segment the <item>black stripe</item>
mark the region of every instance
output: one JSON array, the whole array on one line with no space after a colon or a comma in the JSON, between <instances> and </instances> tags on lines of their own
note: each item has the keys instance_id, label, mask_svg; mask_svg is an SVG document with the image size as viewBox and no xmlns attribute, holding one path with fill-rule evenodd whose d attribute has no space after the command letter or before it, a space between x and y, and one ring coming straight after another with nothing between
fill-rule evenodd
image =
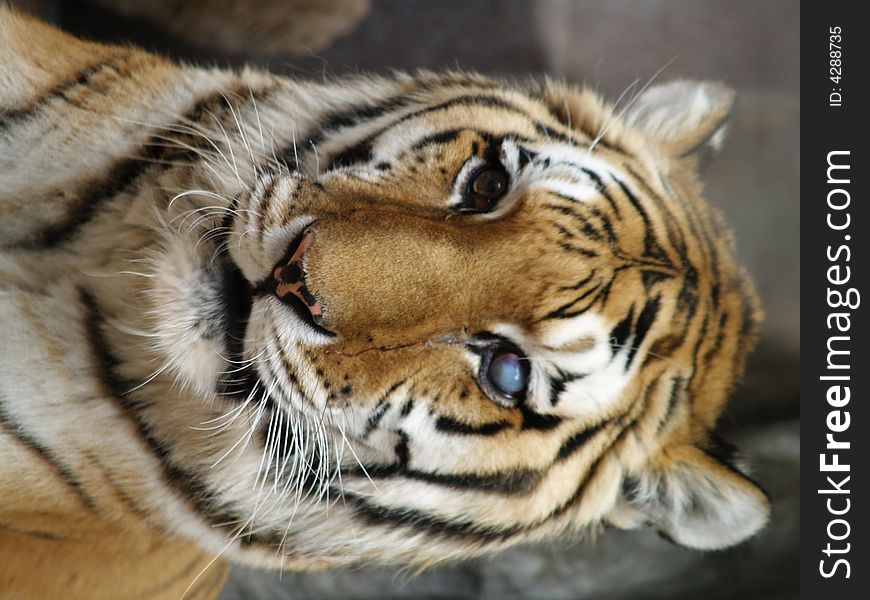
<instances>
[{"instance_id":1,"label":"black stripe","mask_svg":"<svg viewBox=\"0 0 870 600\"><path fill-rule=\"evenodd\" d=\"M376 403L376 407L368 419L366 426L361 436L363 438L367 437L373 430L377 428L383 418L391 406L388 402L389 397L400 387L406 383L407 379L402 379L389 387Z\"/></svg>"},{"instance_id":2,"label":"black stripe","mask_svg":"<svg viewBox=\"0 0 870 600\"><path fill-rule=\"evenodd\" d=\"M558 291L576 291L580 289L587 284L594 278L597 273L597 269L592 269L588 275L576 283L569 286L560 286Z\"/></svg>"},{"instance_id":3,"label":"black stripe","mask_svg":"<svg viewBox=\"0 0 870 600\"><path fill-rule=\"evenodd\" d=\"M557 377L550 377L549 395L550 393L550 402L551 406L556 406L559 401L561 395L566 388L567 384L585 377L585 374L571 373L566 372L560 369L557 369Z\"/></svg>"},{"instance_id":4,"label":"black stripe","mask_svg":"<svg viewBox=\"0 0 870 600\"><path fill-rule=\"evenodd\" d=\"M75 75L57 84L39 97L28 101L25 106L15 109L0 111L0 130L9 128L18 122L27 120L43 110L46 105L54 99L63 97L71 90L76 87L89 85L91 78L108 68L119 66L133 55L133 51L124 51L119 54L114 55L90 65L84 67Z\"/></svg>"},{"instance_id":5,"label":"black stripe","mask_svg":"<svg viewBox=\"0 0 870 600\"><path fill-rule=\"evenodd\" d=\"M596 477L599 466L609 447L591 465L583 474L575 490L569 498L554 509L547 515L531 523L504 527L486 526L466 520L456 520L431 514L411 508L390 508L374 505L368 499L345 489L344 496L347 505L353 508L356 515L371 525L380 525L391 529L406 527L428 535L436 539L460 539L485 543L505 541L524 533L529 532L551 520L560 517L581 501L590 481ZM624 429L609 446L611 448L624 436ZM592 428L591 436L606 424L606 422ZM575 449L583 446L582 441L574 442ZM582 432L576 435L579 441L582 436Z\"/></svg>"},{"instance_id":6,"label":"black stripe","mask_svg":"<svg viewBox=\"0 0 870 600\"><path fill-rule=\"evenodd\" d=\"M660 309L660 302L661 296L657 296L645 304L639 315L636 323L634 327L634 335L626 363L626 370L630 367L638 349L643 342L649 330L653 324Z\"/></svg>"},{"instance_id":7,"label":"black stripe","mask_svg":"<svg viewBox=\"0 0 870 600\"><path fill-rule=\"evenodd\" d=\"M700 327L695 331L696 337L690 355L693 359L693 367L688 387L694 390L696 382L700 380L703 382L707 375L707 371L702 368L702 356L700 350L707 338L710 314L706 311L700 311L701 322ZM688 399L692 404L701 397L691 394Z\"/></svg>"},{"instance_id":8,"label":"black stripe","mask_svg":"<svg viewBox=\"0 0 870 600\"><path fill-rule=\"evenodd\" d=\"M407 417L413 409L414 403L413 398L409 398L402 407L400 411L400 417Z\"/></svg>"},{"instance_id":9,"label":"black stripe","mask_svg":"<svg viewBox=\"0 0 870 600\"><path fill-rule=\"evenodd\" d=\"M505 421L497 421L480 424L470 424L461 422L445 416L439 416L435 424L436 429L445 433L461 435L474 435L489 436L494 435L510 427L509 423Z\"/></svg>"},{"instance_id":10,"label":"black stripe","mask_svg":"<svg viewBox=\"0 0 870 600\"><path fill-rule=\"evenodd\" d=\"M87 509L94 510L96 506L94 499L86 492L82 483L53 450L43 445L30 434L26 432L21 424L13 420L12 416L3 408L3 404L9 402L0 396L0 429L8 431L12 437L49 466L57 478L61 480L66 487L70 489Z\"/></svg>"},{"instance_id":11,"label":"black stripe","mask_svg":"<svg viewBox=\"0 0 870 600\"><path fill-rule=\"evenodd\" d=\"M632 305L626 317L619 322L611 331L609 337L612 345L612 352L614 355L623 349L631 331L634 318L634 305Z\"/></svg>"},{"instance_id":12,"label":"black stripe","mask_svg":"<svg viewBox=\"0 0 870 600\"><path fill-rule=\"evenodd\" d=\"M657 193L652 188L639 173L637 173L631 165L626 163L624 167L648 196L656 203L663 217L662 221L668 236L669 243L675 250L683 263L688 263L688 254L686 242L682 229L677 226L678 220L676 216L671 209L674 204L673 202L667 202Z\"/></svg>"},{"instance_id":13,"label":"black stripe","mask_svg":"<svg viewBox=\"0 0 870 600\"><path fill-rule=\"evenodd\" d=\"M195 134L178 135L177 140L191 147L179 149L163 142L161 128L144 142L133 158L122 159L105 169L107 175L85 184L76 194L76 200L63 221L46 227L26 240L15 242L14 247L19 250L36 250L53 248L74 238L81 228L93 219L106 202L131 188L139 178L152 168L168 169L181 161L196 158L198 148L206 143ZM168 128L189 127L189 123L198 121L207 111L214 115L217 111L215 106L226 106L226 96L238 95L237 89L248 90L239 82L237 88L215 91L205 98L198 99L192 108ZM257 94L271 90L270 86ZM156 161L166 163L156 165Z\"/></svg>"},{"instance_id":14,"label":"black stripe","mask_svg":"<svg viewBox=\"0 0 870 600\"><path fill-rule=\"evenodd\" d=\"M589 207L589 212L600 221L602 229L604 230L607 235L607 240L610 245L614 245L616 240L616 235L612 224L610 218L596 207Z\"/></svg>"},{"instance_id":15,"label":"black stripe","mask_svg":"<svg viewBox=\"0 0 870 600\"><path fill-rule=\"evenodd\" d=\"M543 136L549 139L555 140L575 146L576 146L580 143L577 139L558 131L542 123L538 122L536 125L536 131Z\"/></svg>"},{"instance_id":16,"label":"black stripe","mask_svg":"<svg viewBox=\"0 0 870 600\"><path fill-rule=\"evenodd\" d=\"M367 467L365 472L369 477L383 479L399 476L414 480L458 489L473 490L512 495L528 493L534 490L543 479L547 471L524 469L518 469L484 474L466 473L441 473L407 468L408 460L408 438L406 433L397 446L402 446L402 452L397 451L398 463L394 465ZM588 440L610 422L605 421L575 434L563 443L554 459L553 464L566 460L584 445ZM550 430L562 422L562 418L546 419L544 415L538 415L542 420L539 427L528 427L532 429ZM357 476L365 475L361 469L356 469L348 473Z\"/></svg>"},{"instance_id":17,"label":"black stripe","mask_svg":"<svg viewBox=\"0 0 870 600\"><path fill-rule=\"evenodd\" d=\"M538 153L527 149L523 147L519 147L518 171L520 171L528 164L534 161L537 157Z\"/></svg>"},{"instance_id":18,"label":"black stripe","mask_svg":"<svg viewBox=\"0 0 870 600\"><path fill-rule=\"evenodd\" d=\"M509 495L524 494L533 490L541 480L545 473L536 470L520 469L483 474L467 473L442 473L412 469L402 469L395 465L380 467L366 467L366 474L373 479L385 479L395 477L403 477L413 480L453 488L459 490L472 490ZM356 469L349 474L363 476L361 469Z\"/></svg>"},{"instance_id":19,"label":"black stripe","mask_svg":"<svg viewBox=\"0 0 870 600\"><path fill-rule=\"evenodd\" d=\"M465 520L456 520L432 515L418 510L407 508L388 508L373 504L364 497L344 489L343 497L347 505L353 508L355 515L370 525L384 526L390 529L405 527L427 534L436 539L457 538L470 539L486 543L506 540L522 532L523 528L516 526L504 528L489 527Z\"/></svg>"},{"instance_id":20,"label":"black stripe","mask_svg":"<svg viewBox=\"0 0 870 600\"><path fill-rule=\"evenodd\" d=\"M51 249L68 241L75 236L77 232L97 214L99 209L109 200L127 189L147 170L153 165L149 161L159 158L162 150L159 146L147 146L134 158L118 161L106 169L109 174L106 178L95 180L86 185L76 194L77 200L74 206L70 206L65 219L58 223L53 224L30 236L30 238L14 244L14 249L29 250Z\"/></svg>"},{"instance_id":21,"label":"black stripe","mask_svg":"<svg viewBox=\"0 0 870 600\"><path fill-rule=\"evenodd\" d=\"M650 269L643 269L641 272L641 280L645 293L649 293L652 287L659 282L667 279L671 279L673 275L663 272Z\"/></svg>"},{"instance_id":22,"label":"black stripe","mask_svg":"<svg viewBox=\"0 0 870 600\"><path fill-rule=\"evenodd\" d=\"M563 422L563 418L556 415L548 414L544 414L533 411L523 404L520 408L522 416L522 421L521 430L550 431L560 426Z\"/></svg>"},{"instance_id":23,"label":"black stripe","mask_svg":"<svg viewBox=\"0 0 870 600\"><path fill-rule=\"evenodd\" d=\"M696 313L699 298L697 292L696 282L687 276L684 276L681 288L677 297L677 309L684 314L687 321L692 319Z\"/></svg>"},{"instance_id":24,"label":"black stripe","mask_svg":"<svg viewBox=\"0 0 870 600\"><path fill-rule=\"evenodd\" d=\"M398 469L403 471L407 469L410 462L410 439L408 434L404 431L399 430L395 432L399 436L399 440L395 445L394 450L397 461L396 466Z\"/></svg>"},{"instance_id":25,"label":"black stripe","mask_svg":"<svg viewBox=\"0 0 870 600\"><path fill-rule=\"evenodd\" d=\"M316 143L323 139L327 133L343 128L351 126L380 117L386 113L405 106L411 101L407 95L388 97L377 103L360 106L356 105L346 110L333 111L323 116L317 127L319 136L310 138Z\"/></svg>"},{"instance_id":26,"label":"black stripe","mask_svg":"<svg viewBox=\"0 0 870 600\"><path fill-rule=\"evenodd\" d=\"M600 295L601 282L599 282L579 296L561 305L547 314L544 318L547 319L560 318L565 319L573 317L583 313L597 300ZM569 312L570 309L588 297L595 294L595 297L588 303L586 307Z\"/></svg>"},{"instance_id":27,"label":"black stripe","mask_svg":"<svg viewBox=\"0 0 870 600\"><path fill-rule=\"evenodd\" d=\"M100 472L114 493L115 496L128 512L144 520L150 517L150 511L141 508L137 503L122 487L114 478L108 468L95 455L90 452L85 452L86 457Z\"/></svg>"},{"instance_id":28,"label":"black stripe","mask_svg":"<svg viewBox=\"0 0 870 600\"><path fill-rule=\"evenodd\" d=\"M581 247L576 245L564 242L559 242L559 246L563 249L569 252L579 254L588 258L594 258L598 256L598 254L596 251L586 248Z\"/></svg>"},{"instance_id":29,"label":"black stripe","mask_svg":"<svg viewBox=\"0 0 870 600\"><path fill-rule=\"evenodd\" d=\"M362 141L347 148L330 159L326 171L354 165L366 163L372 160L373 156L372 152L373 148L371 139L367 138Z\"/></svg>"},{"instance_id":30,"label":"black stripe","mask_svg":"<svg viewBox=\"0 0 870 600\"><path fill-rule=\"evenodd\" d=\"M377 428L386 413L391 405L387 403L383 403L376 408L368 419L364 430L360 437L364 438L366 437Z\"/></svg>"},{"instance_id":31,"label":"black stripe","mask_svg":"<svg viewBox=\"0 0 870 600\"><path fill-rule=\"evenodd\" d=\"M637 197L634 195L625 182L615 177L614 179L623 193L632 205L643 221L645 233L644 238L644 250L643 255L663 262L667 264L671 262L668 256L658 242L653 232L653 226L648 214Z\"/></svg>"},{"instance_id":32,"label":"black stripe","mask_svg":"<svg viewBox=\"0 0 870 600\"><path fill-rule=\"evenodd\" d=\"M723 345L726 336L725 327L727 323L729 315L728 311L723 311L720 316L715 341L712 347L707 350L704 355L704 362L708 365L716 358Z\"/></svg>"},{"instance_id":33,"label":"black stripe","mask_svg":"<svg viewBox=\"0 0 870 600\"><path fill-rule=\"evenodd\" d=\"M315 147L329 134L342 128L353 126L365 121L375 119L390 111L406 106L411 100L405 96L391 96L377 103L360 106L355 106L346 110L331 111L322 116L318 123L312 127L311 132L299 137L302 141L307 139L307 144ZM291 170L298 170L299 166L297 157L304 154L308 146L304 145L300 150L295 140L275 153L278 159L288 165Z\"/></svg>"},{"instance_id":34,"label":"black stripe","mask_svg":"<svg viewBox=\"0 0 870 600\"><path fill-rule=\"evenodd\" d=\"M592 437L606 426L611 421L603 421L587 429L581 430L566 440L561 446L554 462L560 462L565 460L572 456L577 451L585 445Z\"/></svg>"},{"instance_id":35,"label":"black stripe","mask_svg":"<svg viewBox=\"0 0 870 600\"><path fill-rule=\"evenodd\" d=\"M503 109L523 116L530 120L534 119L526 112L513 104L497 96L478 94L465 94L450 99L437 104L425 107L404 115L381 130L381 133L402 123L407 121L432 112L436 112L444 110L457 106L464 106L468 107L475 106L491 107Z\"/></svg>"},{"instance_id":36,"label":"black stripe","mask_svg":"<svg viewBox=\"0 0 870 600\"><path fill-rule=\"evenodd\" d=\"M462 133L467 129L452 129L426 136L415 142L411 149L413 151L418 151L433 145L443 145L453 141Z\"/></svg>"},{"instance_id":37,"label":"black stripe","mask_svg":"<svg viewBox=\"0 0 870 600\"><path fill-rule=\"evenodd\" d=\"M612 208L614 213L618 217L622 216L621 215L619 207L605 185L601 177L597 173L586 167L581 167L581 171L593 182L597 190L608 202Z\"/></svg>"}]
</instances>

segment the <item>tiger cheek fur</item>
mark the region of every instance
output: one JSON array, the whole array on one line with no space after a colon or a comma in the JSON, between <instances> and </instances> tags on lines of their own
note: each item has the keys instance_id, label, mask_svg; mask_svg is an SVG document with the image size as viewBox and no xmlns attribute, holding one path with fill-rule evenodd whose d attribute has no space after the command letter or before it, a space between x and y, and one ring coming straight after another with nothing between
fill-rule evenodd
<instances>
[{"instance_id":1,"label":"tiger cheek fur","mask_svg":"<svg viewBox=\"0 0 870 600\"><path fill-rule=\"evenodd\" d=\"M50 466L58 488L83 491L87 498L109 497L85 462L66 459L69 443L103 459L149 524L242 563L298 569L376 561L427 565L517 543L613 524L623 528L649 524L677 542L695 548L719 548L741 542L765 524L770 507L714 427L753 343L759 314L751 282L736 263L729 233L701 197L698 166L719 144L733 95L717 84L680 81L648 88L621 116L595 93L559 84L511 85L466 73L356 77L325 84L292 81L247 69L240 73L173 66L138 52L87 65L83 43L0 9L8 39L44 39L78 50L79 63L43 70L41 48L22 43L1 52L18 57L0 72L16 91L0 98L1 151L25 149L62 123L77 123L94 104L108 116L95 123L106 144L85 173L78 146L58 143L59 165L51 181L32 176L58 157L31 156L11 166L9 192L0 189L2 208L16 226L1 230L5 319L34 347L21 353L0 350L4 370L11 374L0 383L3 430L30 433L0 438L0 445L29 441ZM75 432L55 408L72 403L65 389L92 400L74 405L81 425ZM62 266L50 287L40 274L47 265ZM29 374L59 363L42 386ZM125 490L131 471L144 481ZM141 102L123 90L144 89ZM58 313L76 326L60 327Z\"/></svg>"}]
</instances>

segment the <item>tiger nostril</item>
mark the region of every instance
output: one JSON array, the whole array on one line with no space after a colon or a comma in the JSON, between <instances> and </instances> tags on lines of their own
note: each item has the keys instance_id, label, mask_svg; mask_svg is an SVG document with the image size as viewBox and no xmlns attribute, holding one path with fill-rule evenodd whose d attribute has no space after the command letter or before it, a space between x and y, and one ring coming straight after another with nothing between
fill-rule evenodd
<instances>
[{"instance_id":1,"label":"tiger nostril","mask_svg":"<svg viewBox=\"0 0 870 600\"><path fill-rule=\"evenodd\" d=\"M276 280L279 282L288 283L292 283L303 279L304 275L300 265L297 263L293 263L284 266L280 269L280 273L276 273Z\"/></svg>"},{"instance_id":2,"label":"tiger nostril","mask_svg":"<svg viewBox=\"0 0 870 600\"><path fill-rule=\"evenodd\" d=\"M313 229L309 227L303 231L290 247L285 257L273 268L271 276L266 285L275 295L278 299L294 308L299 315L322 329L323 317L323 308L321 303L308 289L305 278L305 272L302 265L303 256L314 242L315 236Z\"/></svg>"}]
</instances>

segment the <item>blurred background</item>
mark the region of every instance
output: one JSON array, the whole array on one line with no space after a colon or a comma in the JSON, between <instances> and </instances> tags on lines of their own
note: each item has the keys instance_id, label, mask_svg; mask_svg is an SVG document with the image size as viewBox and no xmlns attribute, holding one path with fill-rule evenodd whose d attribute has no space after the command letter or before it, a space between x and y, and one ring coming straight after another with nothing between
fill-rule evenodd
<instances>
[{"instance_id":1,"label":"blurred background","mask_svg":"<svg viewBox=\"0 0 870 600\"><path fill-rule=\"evenodd\" d=\"M706 173L706 198L722 210L736 234L740 257L755 276L767 315L758 350L751 356L745 380L723 418L723 437L737 444L750 460L755 477L772 496L774 511L770 526L748 543L723 552L701 553L676 547L649 531L607 532L595 542L526 547L417 575L390 569L373 568L315 574L274 573L235 568L221 600L261 599L508 598L584 599L789 599L798 597L799 547L799 201L800 133L799 0L370 0L345 0L360 14L343 27L352 28L327 48L265 57L197 45L188 36L172 34L172 24L153 18L121 16L104 7L110 0L11 0L17 4L80 35L111 41L128 41L179 59L222 65L256 64L293 77L321 78L324 74L423 68L459 68L506 76L551 75L592 85L613 99L636 79L646 80L667 64L658 81L684 77L720 80L739 92L726 147ZM130 6L148 1L130 0Z\"/></svg>"}]
</instances>

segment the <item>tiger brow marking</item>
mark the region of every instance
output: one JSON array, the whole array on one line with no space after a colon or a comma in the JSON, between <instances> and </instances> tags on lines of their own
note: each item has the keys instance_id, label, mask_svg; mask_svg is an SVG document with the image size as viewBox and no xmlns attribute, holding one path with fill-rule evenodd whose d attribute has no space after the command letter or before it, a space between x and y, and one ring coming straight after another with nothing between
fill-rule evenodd
<instances>
[{"instance_id":1,"label":"tiger brow marking","mask_svg":"<svg viewBox=\"0 0 870 600\"><path fill-rule=\"evenodd\" d=\"M0 396L0 429L8 432L21 445L49 466L54 473L88 510L93 511L97 508L94 499L88 494L80 480L75 475L50 449L43 445L27 432L21 424L15 421L12 417L2 406L6 401L5 397Z\"/></svg>"},{"instance_id":2,"label":"tiger brow marking","mask_svg":"<svg viewBox=\"0 0 870 600\"><path fill-rule=\"evenodd\" d=\"M473 133L491 143L497 140L501 142L508 139L515 142L522 143L532 143L532 140L521 134L514 132L495 133L488 131L467 127L447 130L428 135L415 142L411 149L413 151L421 150L434 145L441 145L449 143L453 141L460 135L465 132Z\"/></svg>"},{"instance_id":3,"label":"tiger brow marking","mask_svg":"<svg viewBox=\"0 0 870 600\"><path fill-rule=\"evenodd\" d=\"M367 135L354 143L339 150L330 161L330 164L337 162L340 158L359 157L369 153L378 139L390 130L407 121L431 113L449 109L456 106L462 106L469 107L474 106L497 107L518 114L533 122L534 120L531 115L503 99L496 96L479 94L475 95L468 94L458 96L431 106L421 108L401 116L374 132ZM320 135L321 140L326 135Z\"/></svg>"},{"instance_id":4,"label":"tiger brow marking","mask_svg":"<svg viewBox=\"0 0 870 600\"><path fill-rule=\"evenodd\" d=\"M433 145L441 145L449 143L453 141L465 131L472 131L468 129L461 128L459 129L451 129L426 136L417 141L411 148L411 151L418 151Z\"/></svg>"}]
</instances>

